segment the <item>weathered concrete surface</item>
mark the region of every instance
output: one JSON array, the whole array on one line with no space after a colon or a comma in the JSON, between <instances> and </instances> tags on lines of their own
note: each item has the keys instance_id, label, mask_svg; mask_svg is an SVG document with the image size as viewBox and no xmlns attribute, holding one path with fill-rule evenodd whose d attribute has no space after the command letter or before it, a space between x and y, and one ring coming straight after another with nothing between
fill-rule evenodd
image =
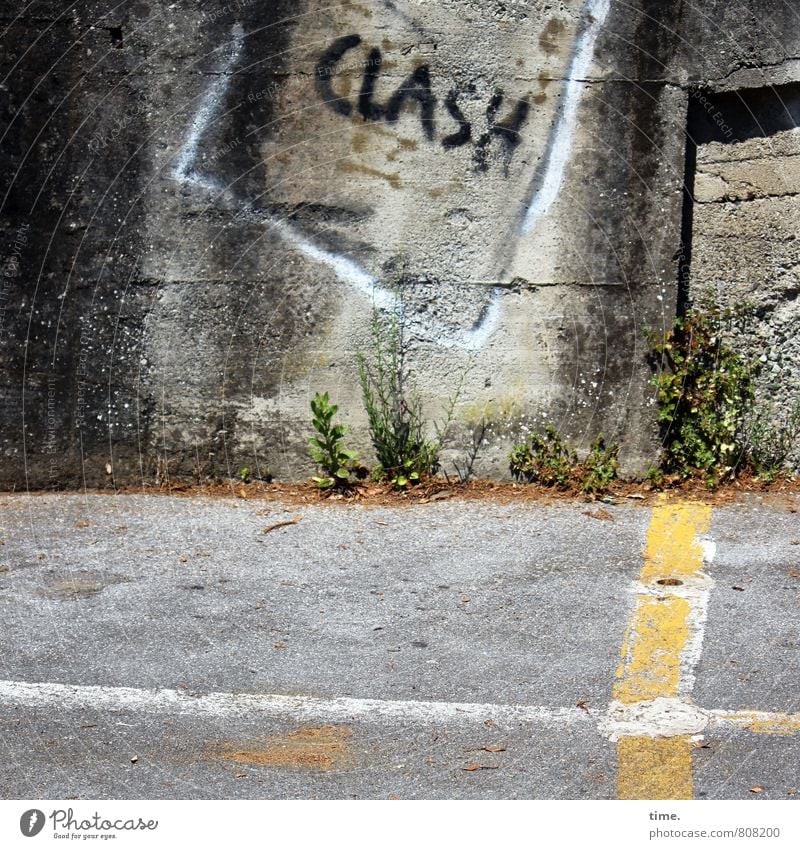
<instances>
[{"instance_id":1,"label":"weathered concrete surface","mask_svg":"<svg viewBox=\"0 0 800 849\"><path fill-rule=\"evenodd\" d=\"M14 629L20 654L0 660L1 678L23 678L34 662L45 680L67 682L78 668L82 683L209 690L258 688L266 692L290 692L311 668L310 692L320 696L355 695L364 698L427 698L467 702L500 701L564 706L584 698L595 704L609 701L618 659L619 637L627 623L626 588L640 566L636 554L649 516L645 510L624 513L617 522L605 522L557 507L535 512L500 506L466 509L464 503L411 511L309 508L296 510L237 501L55 496L39 499L3 498L4 586L27 587L25 610L13 593L5 596L3 620ZM574 569L569 562L572 546L588 551L607 526L604 549ZM570 599L569 606L585 629L563 619L563 609L542 603L546 594ZM130 648L131 640L145 644L156 665L150 668ZM263 535L262 528L299 515L301 524ZM477 560L472 555L475 532L492 545ZM89 622L93 622L94 651L86 655ZM78 601L87 616L64 616ZM571 541L565 545L554 531L558 525Z\"/></svg>"},{"instance_id":2,"label":"weathered concrete surface","mask_svg":"<svg viewBox=\"0 0 800 849\"><path fill-rule=\"evenodd\" d=\"M764 710L795 712L800 704L800 666L800 618L798 614L800 561L800 529L796 514L785 510L777 511L725 509L716 511L710 532L717 546L713 570L716 586L710 600L706 632L709 637L699 666L694 693L696 703L737 711L756 703ZM784 623L785 627L768 627L769 622Z\"/></svg>"},{"instance_id":3,"label":"weathered concrete surface","mask_svg":"<svg viewBox=\"0 0 800 849\"><path fill-rule=\"evenodd\" d=\"M779 1L708 3L697 9L672 0L489 3L466 0L421 4L399 2L269 3L182 0L171 5L88 3L73 11L47 1L3 19L2 160L3 318L0 353L3 404L1 486L45 486L163 478L165 474L234 475L244 465L258 474L305 477L309 395L327 388L341 403L360 448L368 448L354 368L354 351L366 347L371 305L391 303L392 283L401 283L408 303L419 385L432 415L472 359L455 430L459 439L482 417L491 425L480 471L496 476L507 473L507 449L526 427L552 421L580 446L600 431L621 440L625 468L638 471L654 461L657 444L641 327L669 325L677 302L688 106L694 89L724 90L798 81L800 48L794 10Z\"/></svg>"},{"instance_id":4,"label":"weathered concrete surface","mask_svg":"<svg viewBox=\"0 0 800 849\"><path fill-rule=\"evenodd\" d=\"M0 663L0 795L7 798L271 798L275 797L438 798L615 798L620 767L605 721L631 616L652 510L638 505L509 505L454 502L399 508L294 505L227 499L145 497L15 496L0 503L0 616L4 649ZM796 791L800 733L798 617L800 550L795 544L797 500L751 500L715 510L708 537L717 550L706 570L714 583L689 707L699 711L777 711L795 718L775 735L728 725L707 726L693 751L696 798L791 798ZM300 515L300 522L263 534L264 528ZM498 769L465 771L473 763Z\"/></svg>"},{"instance_id":5,"label":"weathered concrete surface","mask_svg":"<svg viewBox=\"0 0 800 849\"><path fill-rule=\"evenodd\" d=\"M796 430L800 421L800 309L798 305L800 254L796 239L800 222L800 129L783 129L766 138L762 137L778 117L782 126L795 120L788 114L798 109L797 89L764 89L760 98L740 99L739 109L729 108L721 119L723 132L732 138L701 144L698 150L693 222L691 292L698 300L708 292L723 306L749 305L753 311L743 330L733 331L732 342L758 367L758 404L776 426L789 430L794 417ZM800 445L795 446L789 459L797 466L800 462ZM741 119L741 112L746 109L746 124Z\"/></svg>"}]
</instances>

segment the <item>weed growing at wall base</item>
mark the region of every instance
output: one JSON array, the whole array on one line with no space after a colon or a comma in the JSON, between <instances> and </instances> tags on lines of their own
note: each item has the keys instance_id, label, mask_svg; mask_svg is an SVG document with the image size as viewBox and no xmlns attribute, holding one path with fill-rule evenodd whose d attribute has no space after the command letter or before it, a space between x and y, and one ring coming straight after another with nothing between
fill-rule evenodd
<instances>
[{"instance_id":1,"label":"weed growing at wall base","mask_svg":"<svg viewBox=\"0 0 800 849\"><path fill-rule=\"evenodd\" d=\"M568 489L572 480L573 469L577 464L577 455L564 441L561 436L552 425L547 425L543 434L533 433L527 442L516 446L512 451L510 457L510 469L515 479L539 483L545 486Z\"/></svg>"},{"instance_id":2,"label":"weed growing at wall base","mask_svg":"<svg viewBox=\"0 0 800 849\"><path fill-rule=\"evenodd\" d=\"M319 436L309 438L309 445L312 458L324 472L323 476L312 478L322 490L338 487L348 487L358 453L345 449L343 438L347 429L345 425L333 423L333 419L338 411L338 406L330 404L328 393L321 395L318 392L310 403L313 419L313 426Z\"/></svg>"},{"instance_id":3,"label":"weed growing at wall base","mask_svg":"<svg viewBox=\"0 0 800 849\"><path fill-rule=\"evenodd\" d=\"M690 309L684 316L676 318L672 328L664 335L645 330L649 342L651 362L656 371L652 381L657 390L658 418L662 440L661 471L684 478L702 476L710 489L735 476L748 460L745 418L754 396L753 380L755 367L726 342L726 336L737 328L742 331L747 324L749 308L723 309L704 299L699 307Z\"/></svg>"},{"instance_id":4,"label":"weed growing at wall base","mask_svg":"<svg viewBox=\"0 0 800 849\"><path fill-rule=\"evenodd\" d=\"M772 404L755 412L747 430L747 447L751 466L757 477L766 482L772 482L783 470L792 468L792 456L800 445L800 400L797 400L792 408L782 414L777 414Z\"/></svg>"},{"instance_id":5,"label":"weed growing at wall base","mask_svg":"<svg viewBox=\"0 0 800 849\"><path fill-rule=\"evenodd\" d=\"M533 433L525 443L515 446L510 455L510 469L515 479L538 483L544 486L566 490L573 486L579 486L584 492L594 495L604 494L617 477L618 465L617 457L619 446L615 443L607 444L602 434L598 435L592 443L584 464L579 464L577 454L552 425L547 425L543 434Z\"/></svg>"},{"instance_id":6,"label":"weed growing at wall base","mask_svg":"<svg viewBox=\"0 0 800 849\"><path fill-rule=\"evenodd\" d=\"M602 434L599 434L590 446L590 450L582 470L582 489L586 492L594 494L601 494L607 491L611 483L616 479L618 470L618 455L619 447L617 443L607 444Z\"/></svg>"},{"instance_id":7,"label":"weed growing at wall base","mask_svg":"<svg viewBox=\"0 0 800 849\"><path fill-rule=\"evenodd\" d=\"M367 413L370 433L378 464L373 474L376 479L388 479L400 490L437 471L440 452L452 423L455 407L471 363L461 376L447 404L444 420L433 424L434 438L427 437L421 398L412 382L408 359L408 347L405 335L404 301L400 297L397 309L384 315L375 307L372 313L371 337L372 345L369 357L360 351L356 357L364 407Z\"/></svg>"},{"instance_id":8,"label":"weed growing at wall base","mask_svg":"<svg viewBox=\"0 0 800 849\"><path fill-rule=\"evenodd\" d=\"M456 472L461 483L465 484L471 480L474 476L475 465L482 448L486 441L485 437L490 426L485 417L481 417L483 418L471 428L470 439L462 465L454 461L453 464Z\"/></svg>"}]
</instances>

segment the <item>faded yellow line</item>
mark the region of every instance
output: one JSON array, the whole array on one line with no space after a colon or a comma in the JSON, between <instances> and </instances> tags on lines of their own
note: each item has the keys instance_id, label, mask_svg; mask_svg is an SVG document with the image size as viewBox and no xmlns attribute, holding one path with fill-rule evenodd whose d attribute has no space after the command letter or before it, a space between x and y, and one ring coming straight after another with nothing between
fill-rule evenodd
<instances>
[{"instance_id":1,"label":"faded yellow line","mask_svg":"<svg viewBox=\"0 0 800 849\"><path fill-rule=\"evenodd\" d=\"M714 722L733 724L745 730L755 733L790 736L800 733L800 714L770 713L755 711L739 711L733 712L713 711Z\"/></svg>"},{"instance_id":2,"label":"faded yellow line","mask_svg":"<svg viewBox=\"0 0 800 849\"><path fill-rule=\"evenodd\" d=\"M712 511L709 505L698 502L683 502L669 503L663 494L660 499L661 503L655 507L648 532L643 569L639 581L646 583L665 578L690 576L699 572L703 565L703 551L701 537L709 532Z\"/></svg>"},{"instance_id":3,"label":"faded yellow line","mask_svg":"<svg viewBox=\"0 0 800 849\"><path fill-rule=\"evenodd\" d=\"M678 697L681 673L681 656L690 638L691 603L669 589L701 572L703 565L703 551L700 537L710 529L711 506L692 502L669 504L662 496L662 502L654 509L648 533L640 582L658 590L657 595L641 594L637 596L633 618L625 636L613 695L616 700L628 705L661 697L673 698ZM692 799L692 769L690 739L682 736L673 738L623 737L618 742L618 797L622 799Z\"/></svg>"},{"instance_id":4,"label":"faded yellow line","mask_svg":"<svg viewBox=\"0 0 800 849\"><path fill-rule=\"evenodd\" d=\"M623 646L623 661L617 672L617 682L614 689L614 698L624 704L631 704L660 697L677 697L680 680L680 653L689 638L688 619L691 609L689 603L685 599L672 595L655 598L647 595L637 596L634 618L627 632Z\"/></svg>"},{"instance_id":5,"label":"faded yellow line","mask_svg":"<svg viewBox=\"0 0 800 849\"><path fill-rule=\"evenodd\" d=\"M691 799L693 795L690 737L661 738L639 737L622 737L618 742L618 799L648 799L655 800L678 799Z\"/></svg>"}]
</instances>

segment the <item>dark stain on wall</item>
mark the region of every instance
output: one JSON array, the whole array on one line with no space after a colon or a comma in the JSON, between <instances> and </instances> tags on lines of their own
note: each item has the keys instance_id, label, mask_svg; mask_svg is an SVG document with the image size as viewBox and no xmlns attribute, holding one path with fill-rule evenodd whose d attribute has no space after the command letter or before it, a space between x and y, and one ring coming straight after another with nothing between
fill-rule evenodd
<instances>
[{"instance_id":1,"label":"dark stain on wall","mask_svg":"<svg viewBox=\"0 0 800 849\"><path fill-rule=\"evenodd\" d=\"M287 76L287 59L296 22L303 14L308 3L295 0L278 0L257 8L259 12L244 20L242 50L234 68L221 123L221 133L209 133L207 140L209 152L228 151L215 160L215 168L225 184L232 184L237 194L260 205L270 178L268 166L263 160L261 145L275 132L278 118L276 105ZM209 49L229 40L234 19L232 15L228 20L221 18L208 27L207 36Z\"/></svg>"},{"instance_id":2,"label":"dark stain on wall","mask_svg":"<svg viewBox=\"0 0 800 849\"><path fill-rule=\"evenodd\" d=\"M591 159L593 166L576 207L583 210L584 225L576 242L565 247L565 260L575 280L590 285L584 300L585 315L576 324L575 354L566 349L559 371L559 381L570 386L577 371L587 382L577 387L569 414L584 425L591 410L593 431L603 430L606 436L616 438L625 430L639 434L624 447L632 452L651 441L655 432L643 411L650 389L635 360L642 352L641 328L661 322L660 309L674 316L677 291L677 253L680 243L680 203L675 201L674 181L682 176L685 125L675 115L685 97L665 81L681 40L681 4L666 0L644 1L633 11L629 6L613 8L598 44L598 56L619 58L620 70L609 79L593 82L583 100L580 122L597 154ZM598 394L588 389L593 379L603 390ZM619 44L631 44L631 51L619 53ZM590 374L602 362L601 378ZM660 301L655 295L664 290Z\"/></svg>"},{"instance_id":3,"label":"dark stain on wall","mask_svg":"<svg viewBox=\"0 0 800 849\"><path fill-rule=\"evenodd\" d=\"M147 308L134 283L142 239L139 179L145 170L141 142L142 114L147 105L133 71L136 59L122 34L128 25L90 29L67 16L46 26L22 15L5 31L1 53L8 78L0 130L8 131L0 159L1 183L9 195L0 212L0 237L7 246L24 227L25 240L9 290L10 296L0 337L0 385L4 404L0 425L0 486L77 486L83 484L82 461L107 453L110 440L126 436L120 460L130 471L136 461L136 437L148 438L147 403L138 407L142 416L137 432L136 412L138 345ZM29 51L32 38L38 38L36 52Z\"/></svg>"},{"instance_id":4,"label":"dark stain on wall","mask_svg":"<svg viewBox=\"0 0 800 849\"><path fill-rule=\"evenodd\" d=\"M543 52L550 54L557 52L559 48L559 37L563 35L565 28L564 24L559 18L551 18L545 27L539 39L539 45Z\"/></svg>"}]
</instances>

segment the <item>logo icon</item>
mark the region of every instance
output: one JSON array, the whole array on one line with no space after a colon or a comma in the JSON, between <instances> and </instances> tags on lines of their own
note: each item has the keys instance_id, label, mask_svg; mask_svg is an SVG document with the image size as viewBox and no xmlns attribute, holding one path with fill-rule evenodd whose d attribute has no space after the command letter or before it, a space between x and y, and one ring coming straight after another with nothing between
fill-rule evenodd
<instances>
[{"instance_id":1,"label":"logo icon","mask_svg":"<svg viewBox=\"0 0 800 849\"><path fill-rule=\"evenodd\" d=\"M45 815L41 810L35 809L31 809L22 814L20 821L20 829L23 835L29 837L33 837L39 834L43 828L45 823Z\"/></svg>"}]
</instances>

